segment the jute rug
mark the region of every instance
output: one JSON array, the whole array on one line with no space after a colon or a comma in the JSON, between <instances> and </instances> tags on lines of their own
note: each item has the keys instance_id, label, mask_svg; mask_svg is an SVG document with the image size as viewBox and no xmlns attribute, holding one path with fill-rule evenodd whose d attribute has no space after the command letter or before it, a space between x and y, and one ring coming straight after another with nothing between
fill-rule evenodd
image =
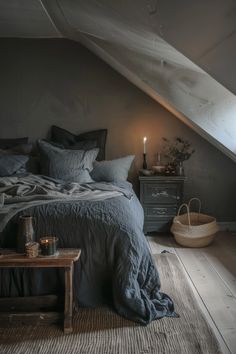
<instances>
[{"instance_id":1,"label":"jute rug","mask_svg":"<svg viewBox=\"0 0 236 354\"><path fill-rule=\"evenodd\" d=\"M58 325L36 326L26 326L14 328L0 328L0 354L7 354L76 354L165 354L195 354L199 353L206 354L215 354L220 353L218 344L210 328L200 310L180 264L176 256L172 254L155 255L162 281L162 289L170 295L175 301L176 311L180 314L180 318L166 318L156 321L145 327L127 320L119 316L111 310L106 308L90 309L81 309L74 317L74 333L65 336Z\"/></svg>"}]
</instances>

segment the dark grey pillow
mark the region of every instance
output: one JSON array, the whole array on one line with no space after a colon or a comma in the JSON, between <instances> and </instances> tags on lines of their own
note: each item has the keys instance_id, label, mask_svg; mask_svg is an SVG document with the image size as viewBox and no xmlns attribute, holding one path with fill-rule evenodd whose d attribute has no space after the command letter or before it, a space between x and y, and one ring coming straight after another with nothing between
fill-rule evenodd
<instances>
[{"instance_id":1,"label":"dark grey pillow","mask_svg":"<svg viewBox=\"0 0 236 354\"><path fill-rule=\"evenodd\" d=\"M126 181L128 176L128 173L135 156L133 155L128 155L128 156L108 161L95 161L93 165L94 167L90 175L94 180L98 182L102 181L109 182L122 181Z\"/></svg>"},{"instance_id":2,"label":"dark grey pillow","mask_svg":"<svg viewBox=\"0 0 236 354\"><path fill-rule=\"evenodd\" d=\"M89 150L95 148L97 148L97 144L96 140L83 140L85 141L80 141L76 142L73 146L70 147L70 149L77 150Z\"/></svg>"},{"instance_id":3,"label":"dark grey pillow","mask_svg":"<svg viewBox=\"0 0 236 354\"><path fill-rule=\"evenodd\" d=\"M7 149L0 149L0 155L28 155L28 159L26 163L17 173L27 173L27 172L35 174L39 174L39 158L37 149L35 149L35 145L34 145L30 143L26 143L28 144L23 144L17 145Z\"/></svg>"},{"instance_id":4,"label":"dark grey pillow","mask_svg":"<svg viewBox=\"0 0 236 354\"><path fill-rule=\"evenodd\" d=\"M3 138L5 139L0 139L0 149L8 149L16 146L17 145L27 144L28 142L28 137L24 137L22 138L18 138L10 139L12 138L7 139Z\"/></svg>"},{"instance_id":5,"label":"dark grey pillow","mask_svg":"<svg viewBox=\"0 0 236 354\"><path fill-rule=\"evenodd\" d=\"M99 148L99 152L97 158L98 161L105 159L105 149L107 134L107 129L103 129L86 132L78 135L72 133L62 128L53 125L51 128L51 140L57 143L61 144L68 149L81 148L79 144L82 143L85 145L81 149L87 150L93 148Z\"/></svg>"},{"instance_id":6,"label":"dark grey pillow","mask_svg":"<svg viewBox=\"0 0 236 354\"><path fill-rule=\"evenodd\" d=\"M0 154L10 154L23 155L27 155L31 154L33 148L33 144L29 143L25 144L21 144L14 146L10 148L4 149L0 148Z\"/></svg>"},{"instance_id":7,"label":"dark grey pillow","mask_svg":"<svg viewBox=\"0 0 236 354\"><path fill-rule=\"evenodd\" d=\"M0 177L10 176L20 171L25 165L28 160L28 156L24 155L0 155Z\"/></svg>"},{"instance_id":8,"label":"dark grey pillow","mask_svg":"<svg viewBox=\"0 0 236 354\"><path fill-rule=\"evenodd\" d=\"M89 173L93 167L93 163L97 156L98 152L97 148L85 151L86 150L78 150L62 149L58 147L52 145L47 142L43 141L38 141L38 144L40 156L40 172L44 175L52 177L57 179L61 179L66 181L82 183L89 183L94 181L91 178Z\"/></svg>"}]
</instances>

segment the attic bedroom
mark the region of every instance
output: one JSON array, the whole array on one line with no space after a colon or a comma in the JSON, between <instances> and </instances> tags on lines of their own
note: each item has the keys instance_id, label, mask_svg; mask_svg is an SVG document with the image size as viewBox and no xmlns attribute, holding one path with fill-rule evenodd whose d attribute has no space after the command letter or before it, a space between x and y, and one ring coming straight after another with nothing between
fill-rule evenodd
<instances>
[{"instance_id":1,"label":"attic bedroom","mask_svg":"<svg viewBox=\"0 0 236 354\"><path fill-rule=\"evenodd\" d=\"M236 353L236 186L236 83L235 79L236 41L236 9L234 1L146 1L42 0L0 1L0 114L1 118L0 141L0 353L109 353L192 353Z\"/></svg>"}]
</instances>

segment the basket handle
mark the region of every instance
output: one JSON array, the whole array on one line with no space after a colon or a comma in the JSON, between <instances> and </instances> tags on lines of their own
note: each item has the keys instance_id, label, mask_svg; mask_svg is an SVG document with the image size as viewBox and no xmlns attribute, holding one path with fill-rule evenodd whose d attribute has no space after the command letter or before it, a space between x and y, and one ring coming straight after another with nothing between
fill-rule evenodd
<instances>
[{"instance_id":1,"label":"basket handle","mask_svg":"<svg viewBox=\"0 0 236 354\"><path fill-rule=\"evenodd\" d=\"M196 200L197 202L198 200L199 205L198 214L200 214L201 210L201 200L199 198L193 197L195 198L191 198L188 203L189 211L191 206L192 201Z\"/></svg>"},{"instance_id":2,"label":"basket handle","mask_svg":"<svg viewBox=\"0 0 236 354\"><path fill-rule=\"evenodd\" d=\"M180 212L184 206L185 208L186 206L188 218L189 226L191 226L190 218L189 205L185 203L184 203L181 205L180 206L178 210L177 216L181 215L180 214Z\"/></svg>"}]
</instances>

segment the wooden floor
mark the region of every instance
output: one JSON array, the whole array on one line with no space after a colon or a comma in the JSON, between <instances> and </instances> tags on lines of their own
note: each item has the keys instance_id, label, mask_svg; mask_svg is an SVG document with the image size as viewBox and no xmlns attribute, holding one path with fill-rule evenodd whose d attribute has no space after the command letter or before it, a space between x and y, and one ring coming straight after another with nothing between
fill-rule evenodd
<instances>
[{"instance_id":1,"label":"wooden floor","mask_svg":"<svg viewBox=\"0 0 236 354\"><path fill-rule=\"evenodd\" d=\"M148 236L148 239L152 253L156 254L166 250L176 254L181 262L199 304L201 308L218 339L220 343L223 353L236 353L236 234L228 232L219 232L214 241L210 246L203 248L196 249L184 248L176 244L174 238L168 235L157 235Z\"/></svg>"}]
</instances>

